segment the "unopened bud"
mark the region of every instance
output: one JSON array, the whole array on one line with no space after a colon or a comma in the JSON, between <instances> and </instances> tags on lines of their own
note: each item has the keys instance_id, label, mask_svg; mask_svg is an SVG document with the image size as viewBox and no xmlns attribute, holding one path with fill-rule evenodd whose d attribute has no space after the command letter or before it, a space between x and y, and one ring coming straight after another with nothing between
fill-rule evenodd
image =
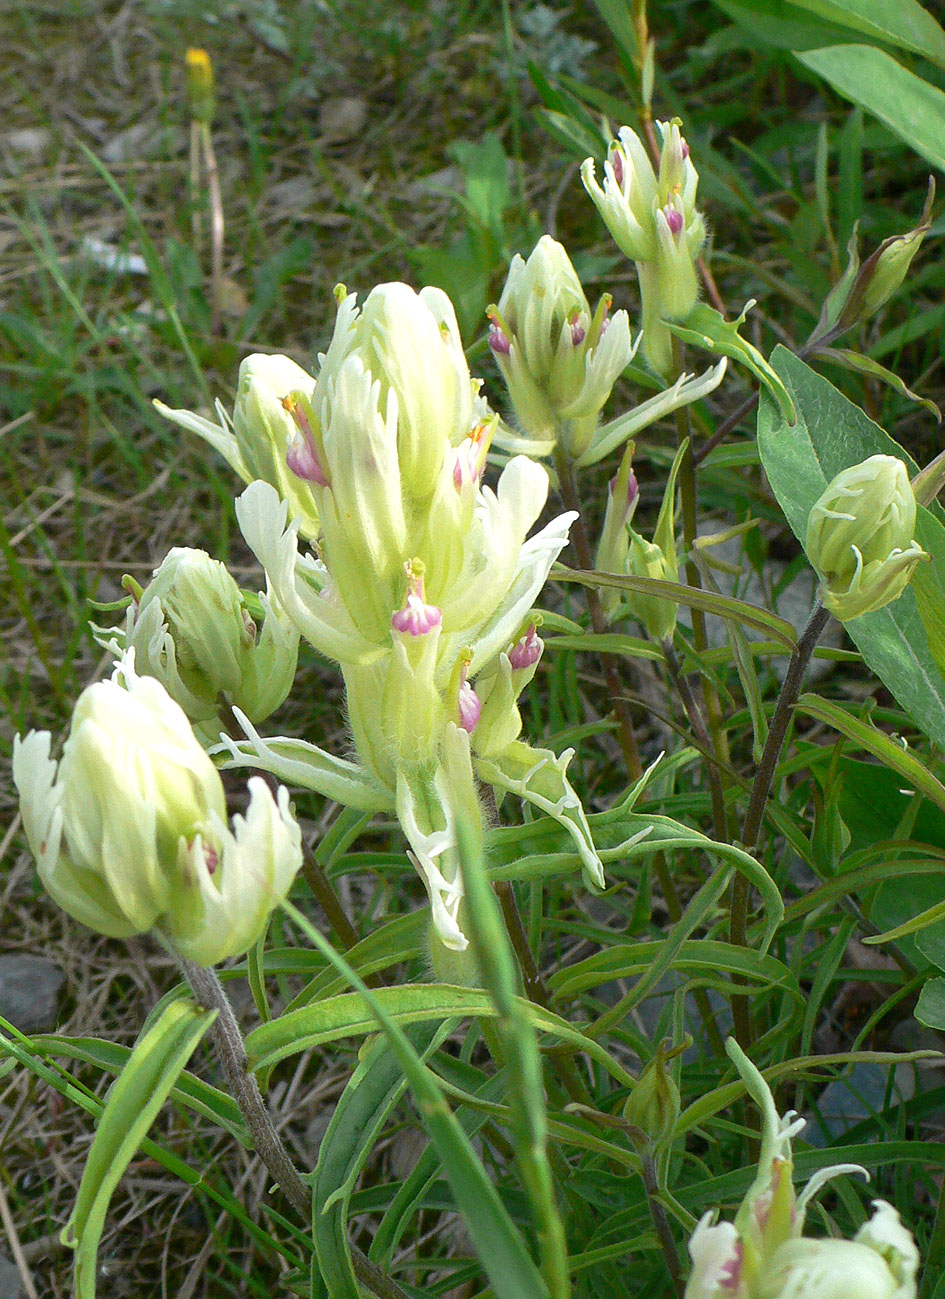
<instances>
[{"instance_id":1,"label":"unopened bud","mask_svg":"<svg viewBox=\"0 0 945 1299\"><path fill-rule=\"evenodd\" d=\"M877 610L897 599L906 588L917 564L928 557L915 540L916 501L904 463L894 456L876 455L837 474L810 511L805 546L809 559L822 577L821 596L826 607L840 620L849 620Z\"/></svg>"},{"instance_id":2,"label":"unopened bud","mask_svg":"<svg viewBox=\"0 0 945 1299\"><path fill-rule=\"evenodd\" d=\"M215 84L212 63L208 52L201 48L188 48L185 55L189 109L192 119L202 125L207 126L211 124L215 110Z\"/></svg>"},{"instance_id":3,"label":"unopened bud","mask_svg":"<svg viewBox=\"0 0 945 1299\"><path fill-rule=\"evenodd\" d=\"M677 1086L668 1068L667 1042L663 1041L637 1081L623 1108L623 1116L646 1135L648 1145L657 1145L671 1137L680 1109L680 1098Z\"/></svg>"}]
</instances>

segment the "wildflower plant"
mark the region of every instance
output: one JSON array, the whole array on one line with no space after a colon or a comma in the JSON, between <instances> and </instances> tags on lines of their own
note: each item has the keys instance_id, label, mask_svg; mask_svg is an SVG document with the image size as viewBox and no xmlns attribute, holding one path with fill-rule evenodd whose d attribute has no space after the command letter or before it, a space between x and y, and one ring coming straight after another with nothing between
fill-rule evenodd
<instances>
[{"instance_id":1,"label":"wildflower plant","mask_svg":"<svg viewBox=\"0 0 945 1299\"><path fill-rule=\"evenodd\" d=\"M806 1119L778 1112L771 1086L790 1087L812 1118L823 1095L814 1037L826 997L851 946L889 945L898 993L831 1050L825 1069L919 1063L934 1052L861 1050L861 1038L914 991L922 1024L945 1030L943 981L926 978L941 956L942 895L884 885L940 878L945 728L945 522L936 498L945 480L941 456L920 469L909 453L814 367L845 359L831 344L893 301L931 225L931 195L916 229L884 241L860 269L855 243L807 341L764 354L716 290L696 153L679 120L651 122L654 56L642 3L628 17L643 112L580 170L586 212L630 296L588 293L564 244L547 234L513 257L470 364L448 292L395 281L335 294L334 326L314 365L258 351L240 363L232 405L156 409L241 479L234 516L256 567L249 589L205 549L176 544L146 582L126 577L121 619L93 630L113 666L79 695L63 746L45 729L15 738L12 764L25 837L44 890L82 926L172 957L181 973L126 1054L87 1040L0 1034L0 1052L48 1081L57 1050L119 1074L104 1101L78 1090L99 1121L64 1242L75 1250L75 1294L92 1299L107 1201L166 1098L212 1118L261 1158L274 1199L251 1231L289 1291L316 1299L408 1299L423 1292L545 1299L621 1294L703 1299L911 1299L933 1299L945 1255L942 1200L919 1139L871 1144L841 1131L828 1151L799 1149ZM270 1084L285 1060L305 1078L311 1051L351 1064L310 1168L273 1119ZM806 571L811 606L792 622L742 579L778 529L793 551L789 574ZM855 692L804 693L805 676L829 624L833 660L857 663ZM191 52L191 107L207 151L215 106L212 66ZM420 1126L429 1143L408 1171L386 1164L382 1136L399 1124ZM245 1035L214 966L249 980L257 1021ZM230 1097L201 1076L199 1041L211 1033ZM316 709L298 687L300 659L331 684ZM746 1139L744 1092L762 1112L760 1151ZM879 817L896 801L881 842L863 832L862 805ZM913 394L868 356L849 368ZM237 1192L188 1167L230 1213ZM728 382L759 384L727 415ZM757 405L757 437L730 438ZM921 1123L924 1102L888 1122ZM862 706L863 680L884 696ZM881 1193L867 1209L862 1175ZM888 1164L926 1170L896 1179ZM911 838L922 814L930 842Z\"/></svg>"}]
</instances>

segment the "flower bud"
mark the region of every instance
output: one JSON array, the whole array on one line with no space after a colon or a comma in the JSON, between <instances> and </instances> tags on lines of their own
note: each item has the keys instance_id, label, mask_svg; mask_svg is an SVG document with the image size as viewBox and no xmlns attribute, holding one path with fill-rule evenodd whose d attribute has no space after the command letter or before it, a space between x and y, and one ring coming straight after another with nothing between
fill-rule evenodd
<instances>
[{"instance_id":1,"label":"flower bud","mask_svg":"<svg viewBox=\"0 0 945 1299\"><path fill-rule=\"evenodd\" d=\"M245 951L258 937L272 908L284 898L301 861L299 829L289 813L287 793L280 789L278 806L262 780L250 780L251 800L246 817L235 817L233 832L227 826L224 793L219 774L197 740L184 713L155 679L134 674L131 654L110 680L89 686L79 698L59 767L49 759L50 735L39 731L15 740L13 766L26 833L45 888L70 915L102 933L120 938L154 928L182 955L205 966Z\"/></svg>"},{"instance_id":2,"label":"flower bud","mask_svg":"<svg viewBox=\"0 0 945 1299\"><path fill-rule=\"evenodd\" d=\"M238 587L224 565L199 549L172 548L144 590L132 583L134 597L125 631L110 643L118 650L134 649L138 673L158 678L193 723L217 719L222 701L240 708L254 722L262 720L285 700L294 678L299 634L264 598L265 622L260 635Z\"/></svg>"},{"instance_id":3,"label":"flower bud","mask_svg":"<svg viewBox=\"0 0 945 1299\"><path fill-rule=\"evenodd\" d=\"M631 441L627 446L616 475L610 480L604 520L594 566L601 572L621 574L627 571L626 567L630 542L630 525L635 514L639 498L639 485L632 469L632 458L635 446ZM615 588L601 588L601 601L606 613L611 611L618 605L619 595Z\"/></svg>"},{"instance_id":4,"label":"flower bud","mask_svg":"<svg viewBox=\"0 0 945 1299\"><path fill-rule=\"evenodd\" d=\"M189 108L191 119L207 127L211 124L215 110L215 89L212 63L206 50L199 48L188 48L185 55Z\"/></svg>"},{"instance_id":5,"label":"flower bud","mask_svg":"<svg viewBox=\"0 0 945 1299\"><path fill-rule=\"evenodd\" d=\"M680 1098L678 1088L667 1066L666 1044L661 1042L654 1057L644 1068L623 1108L624 1118L645 1134L647 1148L655 1146L671 1138L680 1111Z\"/></svg>"},{"instance_id":6,"label":"flower bud","mask_svg":"<svg viewBox=\"0 0 945 1299\"><path fill-rule=\"evenodd\" d=\"M197 434L222 455L247 485L259 480L271 485L288 504L290 516L297 520L303 536L314 539L320 531L316 501L311 491L312 475L295 473L290 465L298 465L299 428L284 400L290 396L313 402L316 380L287 356L255 354L244 359L240 366L236 400L231 420L220 403L216 403L218 423L190 411L170 408L156 400L155 405L160 413L177 425Z\"/></svg>"},{"instance_id":7,"label":"flower bud","mask_svg":"<svg viewBox=\"0 0 945 1299\"><path fill-rule=\"evenodd\" d=\"M704 219L695 207L698 177L678 122L656 123L662 140L658 172L654 170L644 145L629 127L621 128L604 165L604 187L597 183L593 159L586 159L581 170L583 184L621 251L637 264L642 303L643 341L648 360L660 374L668 374L672 366L671 337L664 320L684 320L696 304L699 292L695 264L707 237Z\"/></svg>"},{"instance_id":8,"label":"flower bud","mask_svg":"<svg viewBox=\"0 0 945 1299\"><path fill-rule=\"evenodd\" d=\"M930 176L925 204L918 225L904 234L889 237L870 255L857 272L833 333L841 334L858 322L868 320L894 295L904 281L913 260L930 228L935 191L934 178ZM851 244L855 260L855 237Z\"/></svg>"},{"instance_id":9,"label":"flower bud","mask_svg":"<svg viewBox=\"0 0 945 1299\"><path fill-rule=\"evenodd\" d=\"M328 351L320 358L319 385L325 399L330 403L333 384L346 357L357 354L364 368L379 385L377 404L381 413L392 418L396 432L396 452L405 493L418 502L433 493L447 445L457 446L477 422L474 404L477 387L469 375L453 307L444 291L427 287L418 294L405 283L380 284L370 292L359 312L354 294L340 297L336 328Z\"/></svg>"},{"instance_id":10,"label":"flower bud","mask_svg":"<svg viewBox=\"0 0 945 1299\"><path fill-rule=\"evenodd\" d=\"M317 507L307 480L292 469L300 438L298 425L286 403L291 394L297 402L301 395L312 401L315 389L315 380L287 356L254 354L245 358L240 365L237 392L233 415L233 433L246 469L245 481L261 480L270 483L289 504L290 517L300 519L300 529L306 537L317 537L319 527Z\"/></svg>"},{"instance_id":11,"label":"flower bud","mask_svg":"<svg viewBox=\"0 0 945 1299\"><path fill-rule=\"evenodd\" d=\"M828 609L840 620L849 620L884 607L902 594L917 564L928 557L914 539L917 507L905 464L896 457L878 454L837 474L811 509L805 543L808 558L822 577L821 598Z\"/></svg>"},{"instance_id":12,"label":"flower bud","mask_svg":"<svg viewBox=\"0 0 945 1299\"><path fill-rule=\"evenodd\" d=\"M570 458L575 459L586 450L615 381L633 356L627 314L623 310L609 318L610 296L605 294L592 314L581 284L563 246L549 236L542 236L526 263L518 254L513 259L499 304L490 308L490 345L507 386L516 415L525 435L536 442L553 443L560 438Z\"/></svg>"}]
</instances>

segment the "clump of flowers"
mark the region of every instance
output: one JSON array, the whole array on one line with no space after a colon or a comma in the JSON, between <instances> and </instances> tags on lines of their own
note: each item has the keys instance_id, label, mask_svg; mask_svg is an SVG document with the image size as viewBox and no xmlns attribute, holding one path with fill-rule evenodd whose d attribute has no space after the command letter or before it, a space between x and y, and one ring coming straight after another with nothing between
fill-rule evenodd
<instances>
[{"instance_id":1,"label":"clump of flowers","mask_svg":"<svg viewBox=\"0 0 945 1299\"><path fill-rule=\"evenodd\" d=\"M591 886L603 887L603 871L583 810L565 775L572 750L558 755L520 741L521 718L515 701L536 668L542 648L530 610L575 516L563 514L528 538L548 496L548 473L523 455L509 460L493 492L481 479L496 421L470 377L449 299L436 288L415 292L396 282L375 287L359 309L355 295L339 291L334 337L320 360L318 376L279 394L272 375L293 373L275 357L261 375L241 382L242 408L263 412L254 427L233 415L243 443L258 437L265 451L241 450L242 463L275 463L279 439L283 461L302 488L281 491L281 469L251 483L236 505L240 527L267 574L272 601L307 642L341 666L356 761L338 759L307 741L263 738L237 707L247 739L225 741L230 763L254 765L355 807L396 812L430 897L436 934L444 946L461 951L467 943L461 920L463 894L456 827L461 814L478 813L477 780L522 797L559 821L572 837ZM165 412L183 426L195 429L235 461L236 435L184 412ZM299 533L315 538L316 556L299 551Z\"/></svg>"},{"instance_id":2,"label":"clump of flowers","mask_svg":"<svg viewBox=\"0 0 945 1299\"><path fill-rule=\"evenodd\" d=\"M859 1229L852 1241L807 1238L803 1234L807 1204L830 1178L846 1173L869 1174L858 1165L841 1164L826 1168L817 1173L798 1196L792 1182L792 1140L805 1126L792 1112L779 1117L768 1084L732 1039L725 1046L762 1114L761 1147L757 1175L732 1222L714 1223L711 1211L702 1217L688 1245L693 1266L684 1299L915 1299L919 1256L913 1237L901 1223L895 1210L883 1200L874 1201L874 1215Z\"/></svg>"}]
</instances>

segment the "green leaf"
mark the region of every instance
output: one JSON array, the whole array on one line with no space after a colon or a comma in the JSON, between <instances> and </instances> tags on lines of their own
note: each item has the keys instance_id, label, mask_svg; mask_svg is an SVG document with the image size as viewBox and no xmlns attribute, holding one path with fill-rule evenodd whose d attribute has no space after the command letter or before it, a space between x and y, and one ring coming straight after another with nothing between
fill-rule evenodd
<instances>
[{"instance_id":1,"label":"green leaf","mask_svg":"<svg viewBox=\"0 0 945 1299\"><path fill-rule=\"evenodd\" d=\"M382 1004L381 993L409 993L420 988L383 988L371 992L307 918L286 902L283 909L357 991L351 995L364 1005L377 1026L383 1031L409 1083L429 1135L437 1150L457 1203L497 1299L549 1299L547 1289L519 1233L467 1137L448 1104L436 1077L418 1056L409 1040ZM296 1014L309 1014L319 1007L307 1007Z\"/></svg>"},{"instance_id":2,"label":"green leaf","mask_svg":"<svg viewBox=\"0 0 945 1299\"><path fill-rule=\"evenodd\" d=\"M318 1161L311 1179L313 1202L313 1233L319 1268L332 1299L361 1299L362 1293L355 1276L347 1233L351 1194L384 1124L406 1090L407 1081L400 1063L385 1038L379 1038L360 1061L337 1104L319 1149ZM414 1044L423 1060L450 1031L450 1023L416 1029Z\"/></svg>"},{"instance_id":3,"label":"green leaf","mask_svg":"<svg viewBox=\"0 0 945 1299\"><path fill-rule=\"evenodd\" d=\"M73 1212L62 1234L63 1243L75 1248L75 1299L94 1299L96 1288L96 1257L107 1208L114 1190L194 1050L215 1017L215 1012L202 1011L188 1001L178 1000L169 1004L155 1024L140 1038L122 1072L109 1093L91 1149L88 1154Z\"/></svg>"},{"instance_id":4,"label":"green leaf","mask_svg":"<svg viewBox=\"0 0 945 1299\"><path fill-rule=\"evenodd\" d=\"M762 462L776 496L796 537L804 545L810 509L836 473L879 452L899 457L913 476L917 467L906 452L835 387L782 347L776 348L771 360L793 395L798 414L797 424L790 428L770 401L762 397L758 421L758 443ZM945 750L945 682L934 661L914 591L908 588L900 598L884 608L846 623L844 628L868 663L923 732ZM933 570L945 573L945 534L938 507L918 510L917 539L933 556Z\"/></svg>"},{"instance_id":5,"label":"green leaf","mask_svg":"<svg viewBox=\"0 0 945 1299\"><path fill-rule=\"evenodd\" d=\"M185 1070L179 1077L170 1094L172 1100L206 1117L227 1131L246 1147L251 1144L245 1121L236 1102L231 1096ZM133 1052L133 1048L99 1038L71 1037L50 1034L33 1036L30 1040L33 1047L43 1057L61 1056L91 1064L118 1076L122 1072Z\"/></svg>"},{"instance_id":6,"label":"green leaf","mask_svg":"<svg viewBox=\"0 0 945 1299\"><path fill-rule=\"evenodd\" d=\"M526 1191L529 1195L538 1240L542 1272L553 1299L568 1299L570 1287L566 1236L556 1200L547 1147L547 1121L541 1060L534 1028L523 1008L526 1003L517 997L517 969L508 934L483 862L480 825L460 825L460 859L463 882L468 905L466 914L477 964L497 1011L496 1034L501 1046L501 1058L508 1070L508 1098L512 1118L511 1129Z\"/></svg>"},{"instance_id":7,"label":"green leaf","mask_svg":"<svg viewBox=\"0 0 945 1299\"><path fill-rule=\"evenodd\" d=\"M945 811L945 786L908 750L884 733L854 717L840 705L813 694L804 694L797 701L796 709L828 725L850 740L875 756L887 767L896 772L915 789L941 809Z\"/></svg>"},{"instance_id":8,"label":"green leaf","mask_svg":"<svg viewBox=\"0 0 945 1299\"><path fill-rule=\"evenodd\" d=\"M792 425L795 417L791 397L778 375L759 350L739 335L738 328L744 321L749 310L754 304L753 300L748 302L739 317L729 322L715 309L701 303L696 306L683 323L664 322L677 337L690 344L733 358L752 372L774 397L784 418Z\"/></svg>"},{"instance_id":9,"label":"green leaf","mask_svg":"<svg viewBox=\"0 0 945 1299\"><path fill-rule=\"evenodd\" d=\"M363 1035L376 1031L378 1013L397 1028L415 1023L456 1018L494 1018L498 1013L487 991L442 984L417 984L377 988L367 998L358 993L346 993L294 1011L253 1029L245 1040L250 1067L254 1072L312 1047L336 1040ZM612 1076L625 1085L631 1077L609 1054L559 1016L525 1000L523 1007L534 1027L591 1054ZM715 845L693 830L693 837L722 855L723 846ZM740 850L731 847L728 851L735 857ZM755 870L765 873L750 857ZM347 975L349 984L354 976L353 970Z\"/></svg>"},{"instance_id":10,"label":"green leaf","mask_svg":"<svg viewBox=\"0 0 945 1299\"><path fill-rule=\"evenodd\" d=\"M794 52L824 46L834 42L842 43L849 39L850 26L823 21L781 0L713 0L717 7L755 39L765 45Z\"/></svg>"},{"instance_id":11,"label":"green leaf","mask_svg":"<svg viewBox=\"0 0 945 1299\"><path fill-rule=\"evenodd\" d=\"M807 51L795 55L804 65L827 81L838 93L876 116L909 146L941 170L945 171L945 93L905 68L887 53L866 44L833 45L825 49Z\"/></svg>"},{"instance_id":12,"label":"green leaf","mask_svg":"<svg viewBox=\"0 0 945 1299\"><path fill-rule=\"evenodd\" d=\"M792 6L809 12L828 21L832 21L876 39L919 54L940 65L945 67L945 31L917 0L789 0Z\"/></svg>"},{"instance_id":13,"label":"green leaf","mask_svg":"<svg viewBox=\"0 0 945 1299\"><path fill-rule=\"evenodd\" d=\"M914 1013L915 1017L919 1022L927 1027L938 1030L945 1030L945 978L936 977L929 979L923 986Z\"/></svg>"},{"instance_id":14,"label":"green leaf","mask_svg":"<svg viewBox=\"0 0 945 1299\"><path fill-rule=\"evenodd\" d=\"M557 562L550 575L557 581L576 582L586 586L601 586L656 596L750 627L774 637L792 651L796 643L796 632L790 623L767 610L715 592L659 579L570 569Z\"/></svg>"},{"instance_id":15,"label":"green leaf","mask_svg":"<svg viewBox=\"0 0 945 1299\"><path fill-rule=\"evenodd\" d=\"M915 393L909 389L900 376L865 354L847 349L819 348L819 355L847 369L878 380L909 400L922 406L940 422L942 417L939 409L934 402Z\"/></svg>"}]
</instances>

